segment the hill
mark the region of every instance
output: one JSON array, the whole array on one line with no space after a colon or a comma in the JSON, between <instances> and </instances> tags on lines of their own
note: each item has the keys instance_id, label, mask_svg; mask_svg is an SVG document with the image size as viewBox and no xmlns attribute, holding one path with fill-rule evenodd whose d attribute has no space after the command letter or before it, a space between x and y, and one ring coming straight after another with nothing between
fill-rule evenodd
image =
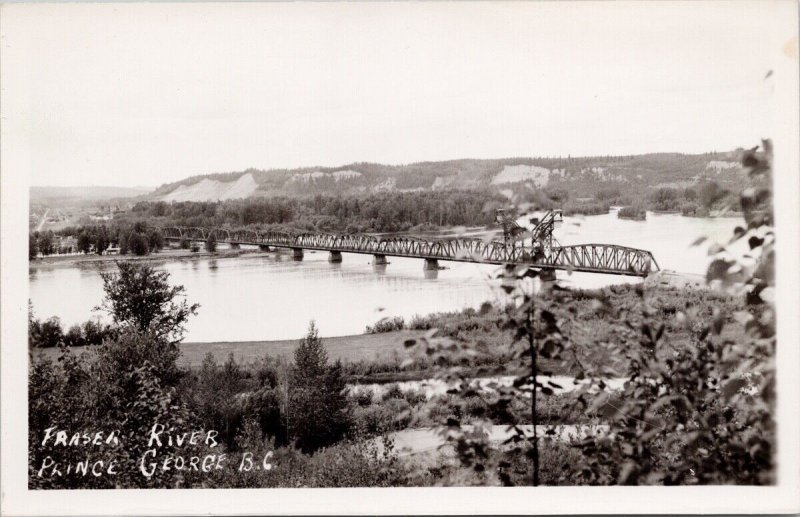
<instances>
[{"instance_id":1,"label":"hill","mask_svg":"<svg viewBox=\"0 0 800 517\"><path fill-rule=\"evenodd\" d=\"M521 188L529 190L568 191L571 198L595 198L603 190L638 198L659 187L684 188L712 179L722 187L733 189L741 183L743 176L738 160L739 151L691 155L674 153L662 153L633 156L514 158L481 160L467 159L436 162L423 162L404 165L387 165L371 163L355 163L337 167L319 167L265 170L249 169L244 171L193 176L177 182L162 185L147 197L154 201L212 201L281 195L305 197L316 194L355 194L364 193L486 189L504 192Z\"/></svg>"}]
</instances>

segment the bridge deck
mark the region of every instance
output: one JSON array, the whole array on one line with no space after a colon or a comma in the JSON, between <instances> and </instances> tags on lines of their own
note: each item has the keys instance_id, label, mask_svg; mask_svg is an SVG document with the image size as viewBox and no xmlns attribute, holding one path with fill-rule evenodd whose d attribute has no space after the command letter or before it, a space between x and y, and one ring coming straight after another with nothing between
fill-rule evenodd
<instances>
[{"instance_id":1,"label":"bridge deck","mask_svg":"<svg viewBox=\"0 0 800 517\"><path fill-rule=\"evenodd\" d=\"M530 247L523 247L519 242L507 245L499 241L470 238L457 238L430 240L407 237L380 238L362 235L314 234L310 233L294 234L285 232L173 227L166 227L161 229L166 239L175 240L206 241L213 232L217 242L325 251L366 254L501 265L506 264L527 265L531 267L609 274L645 276L659 268L650 251L608 244L588 244L565 246L543 247L532 253Z\"/></svg>"}]
</instances>

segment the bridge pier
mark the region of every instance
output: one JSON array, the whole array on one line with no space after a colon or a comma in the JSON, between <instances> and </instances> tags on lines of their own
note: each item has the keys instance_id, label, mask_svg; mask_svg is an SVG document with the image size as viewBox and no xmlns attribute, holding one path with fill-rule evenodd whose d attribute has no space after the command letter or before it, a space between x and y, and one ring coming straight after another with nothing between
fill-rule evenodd
<instances>
[{"instance_id":1,"label":"bridge pier","mask_svg":"<svg viewBox=\"0 0 800 517\"><path fill-rule=\"evenodd\" d=\"M428 271L437 270L437 272L440 268L438 261L439 260L433 259L425 259L424 262L424 270Z\"/></svg>"},{"instance_id":2,"label":"bridge pier","mask_svg":"<svg viewBox=\"0 0 800 517\"><path fill-rule=\"evenodd\" d=\"M292 258L296 261L302 261L304 255L303 253L303 249L301 248L291 248L293 253Z\"/></svg>"},{"instance_id":3,"label":"bridge pier","mask_svg":"<svg viewBox=\"0 0 800 517\"><path fill-rule=\"evenodd\" d=\"M552 282L556 281L556 274L554 269L547 268L539 269L539 278L541 282Z\"/></svg>"},{"instance_id":4,"label":"bridge pier","mask_svg":"<svg viewBox=\"0 0 800 517\"><path fill-rule=\"evenodd\" d=\"M271 251L271 249L269 245L259 245L260 252L261 251L267 252Z\"/></svg>"},{"instance_id":5,"label":"bridge pier","mask_svg":"<svg viewBox=\"0 0 800 517\"><path fill-rule=\"evenodd\" d=\"M329 255L328 260L331 263L341 263L342 261L342 256L340 251L330 251Z\"/></svg>"},{"instance_id":6,"label":"bridge pier","mask_svg":"<svg viewBox=\"0 0 800 517\"><path fill-rule=\"evenodd\" d=\"M379 254L375 254L373 260L373 265L387 265L388 263L385 255Z\"/></svg>"}]
</instances>

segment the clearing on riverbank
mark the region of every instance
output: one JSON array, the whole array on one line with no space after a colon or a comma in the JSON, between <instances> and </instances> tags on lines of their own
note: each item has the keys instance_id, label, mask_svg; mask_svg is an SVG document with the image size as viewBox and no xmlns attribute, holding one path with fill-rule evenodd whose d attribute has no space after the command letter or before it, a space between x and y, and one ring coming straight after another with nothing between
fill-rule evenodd
<instances>
[{"instance_id":1,"label":"clearing on riverbank","mask_svg":"<svg viewBox=\"0 0 800 517\"><path fill-rule=\"evenodd\" d=\"M273 357L283 357L291 359L299 339L290 340L194 343L188 342L180 343L181 355L178 362L181 366L193 368L199 367L207 354L211 353L219 363L224 363L231 352L238 364L247 364L260 360L266 355ZM387 333L355 335L323 338L330 360L341 360L345 362L386 362L394 359L395 353L403 354L403 342L410 337L417 336L419 332L404 330ZM59 354L59 348L38 348L32 350L36 354L55 360ZM72 352L79 353L86 351L89 347L73 347Z\"/></svg>"}]
</instances>

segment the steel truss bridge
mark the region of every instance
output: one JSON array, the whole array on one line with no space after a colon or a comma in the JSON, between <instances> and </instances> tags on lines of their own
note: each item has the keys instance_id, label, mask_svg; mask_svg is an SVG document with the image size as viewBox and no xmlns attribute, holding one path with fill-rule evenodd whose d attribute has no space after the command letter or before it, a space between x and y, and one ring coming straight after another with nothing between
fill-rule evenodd
<instances>
[{"instance_id":1,"label":"steel truss bridge","mask_svg":"<svg viewBox=\"0 0 800 517\"><path fill-rule=\"evenodd\" d=\"M292 249L295 260L302 260L304 250L329 251L331 262L341 262L341 253L373 254L375 258L373 264L386 264L386 256L408 257L424 259L426 269L439 269L438 260L505 265L521 265L548 271L558 270L636 276L645 276L660 269L650 251L609 244L586 244L562 246L551 236L555 222L560 220L560 211L550 211L529 231L521 228L499 212L505 240L460 237L439 239L425 239L403 236L379 237L357 234L298 233L241 229L186 227L162 227L161 231L167 241L206 241L213 235L217 242L226 243L234 247L242 245L257 245L264 249L275 247Z\"/></svg>"}]
</instances>

